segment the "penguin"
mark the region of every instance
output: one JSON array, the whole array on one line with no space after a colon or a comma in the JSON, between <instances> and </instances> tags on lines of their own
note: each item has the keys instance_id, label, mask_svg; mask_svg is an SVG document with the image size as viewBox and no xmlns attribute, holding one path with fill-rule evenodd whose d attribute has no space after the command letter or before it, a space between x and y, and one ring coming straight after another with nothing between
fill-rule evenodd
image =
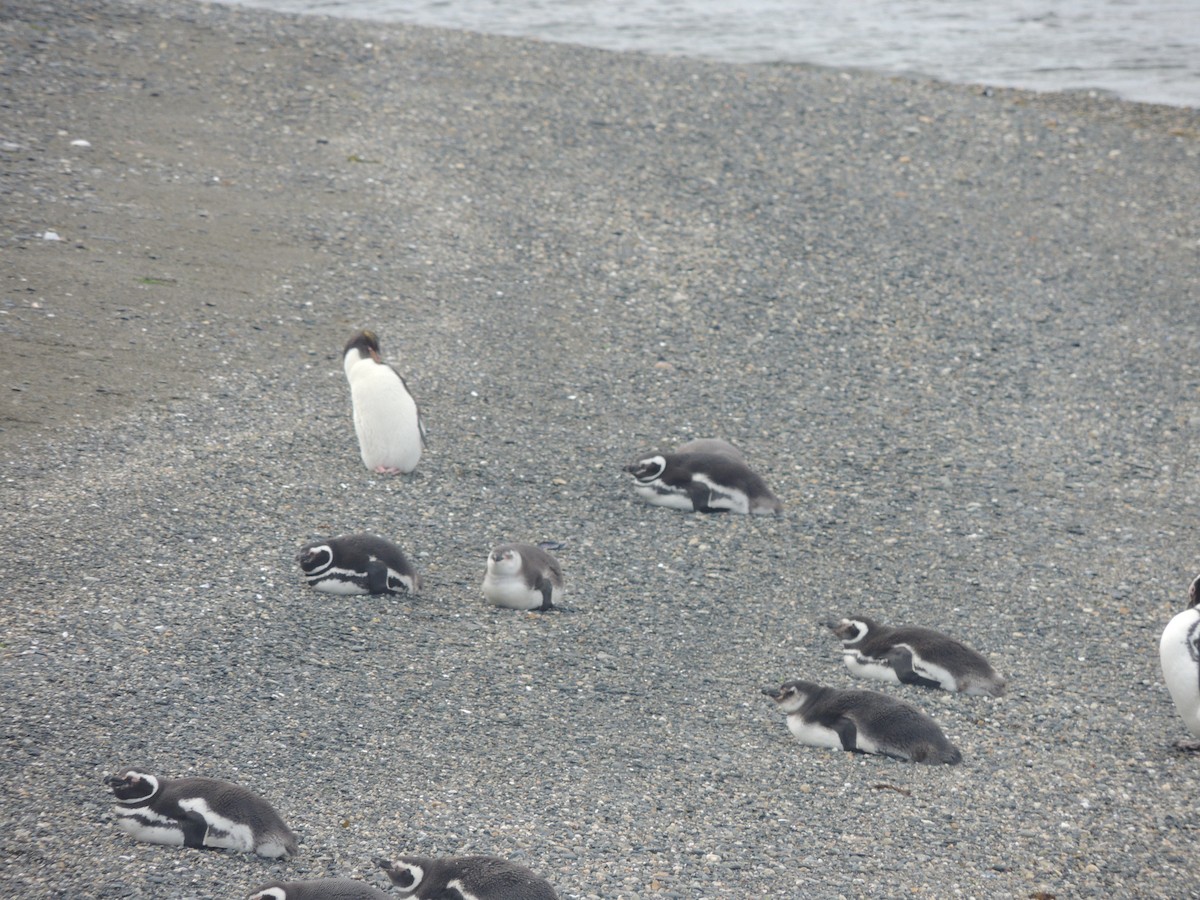
<instances>
[{"instance_id":1,"label":"penguin","mask_svg":"<svg viewBox=\"0 0 1200 900\"><path fill-rule=\"evenodd\" d=\"M143 773L133 769L125 769L118 774L104 779L116 798L117 825L136 839L153 843L204 849L222 849L274 858L293 856L298 848L295 836L268 802L248 789L222 780L203 777L168 778Z\"/></svg>"},{"instance_id":2,"label":"penguin","mask_svg":"<svg viewBox=\"0 0 1200 900\"><path fill-rule=\"evenodd\" d=\"M435 858L402 856L393 861L382 859L376 861L397 888L401 897L432 898L439 900L557 900L557 894L548 882L526 867L497 857L477 855L473 856Z\"/></svg>"},{"instance_id":3,"label":"penguin","mask_svg":"<svg viewBox=\"0 0 1200 900\"><path fill-rule=\"evenodd\" d=\"M943 633L923 627L888 627L862 615L826 623L842 642L843 661L852 674L885 682L909 684L974 695L1000 697L1005 692L1005 681L980 653Z\"/></svg>"},{"instance_id":4,"label":"penguin","mask_svg":"<svg viewBox=\"0 0 1200 900\"><path fill-rule=\"evenodd\" d=\"M789 730L800 742L813 746L876 754L927 764L958 764L962 759L960 751L950 743L935 721L916 708L900 700L873 691L836 689L801 680L786 681L779 689L764 688L763 693L772 698L780 710L785 713Z\"/></svg>"},{"instance_id":5,"label":"penguin","mask_svg":"<svg viewBox=\"0 0 1200 900\"><path fill-rule=\"evenodd\" d=\"M1174 616L1163 631L1160 642L1160 661L1165 683L1178 712L1187 728L1195 738L1200 739L1200 575L1190 583L1188 608ZM1180 739L1173 744L1177 749L1191 752L1200 751L1200 740L1190 741Z\"/></svg>"},{"instance_id":6,"label":"penguin","mask_svg":"<svg viewBox=\"0 0 1200 900\"><path fill-rule=\"evenodd\" d=\"M391 895L382 890L364 882L345 878L326 878L313 880L285 882L276 881L262 886L249 896L248 900L387 900Z\"/></svg>"},{"instance_id":7,"label":"penguin","mask_svg":"<svg viewBox=\"0 0 1200 900\"><path fill-rule=\"evenodd\" d=\"M749 468L740 450L728 442L718 439L697 439L685 443L673 453L660 452L636 460L623 469L635 477L634 490L649 503L682 510L710 513L727 511L743 514L777 515L783 511L783 505L767 486L763 478Z\"/></svg>"},{"instance_id":8,"label":"penguin","mask_svg":"<svg viewBox=\"0 0 1200 900\"><path fill-rule=\"evenodd\" d=\"M488 556L485 573L481 587L485 598L493 605L512 609L546 611L555 608L565 594L564 578L558 560L541 547L526 543L505 543L495 547Z\"/></svg>"},{"instance_id":9,"label":"penguin","mask_svg":"<svg viewBox=\"0 0 1200 900\"><path fill-rule=\"evenodd\" d=\"M421 586L421 580L415 569L397 546L386 539L362 532L314 542L302 547L297 557L305 579L315 590L342 595L417 592Z\"/></svg>"},{"instance_id":10,"label":"penguin","mask_svg":"<svg viewBox=\"0 0 1200 900\"><path fill-rule=\"evenodd\" d=\"M364 466L377 474L407 474L415 469L420 459L425 442L426 433L418 406L404 380L394 368L382 361L377 336L368 329L356 333L345 345L343 357L344 369L350 387L354 422Z\"/></svg>"}]
</instances>

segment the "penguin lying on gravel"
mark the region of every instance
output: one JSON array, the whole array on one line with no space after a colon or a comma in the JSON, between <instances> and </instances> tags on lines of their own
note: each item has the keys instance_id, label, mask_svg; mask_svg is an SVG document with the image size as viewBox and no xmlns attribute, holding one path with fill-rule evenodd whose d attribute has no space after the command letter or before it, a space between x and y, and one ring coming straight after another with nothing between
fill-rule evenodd
<instances>
[{"instance_id":1,"label":"penguin lying on gravel","mask_svg":"<svg viewBox=\"0 0 1200 900\"><path fill-rule=\"evenodd\" d=\"M934 720L913 706L881 693L859 690L839 690L800 680L786 682L778 689L764 688L763 693L771 697L787 718L787 726L794 736L803 743L813 746L889 756L898 759L931 764L958 764L962 759L960 751L950 743Z\"/></svg>"},{"instance_id":2,"label":"penguin lying on gravel","mask_svg":"<svg viewBox=\"0 0 1200 900\"><path fill-rule=\"evenodd\" d=\"M421 900L557 900L557 895L549 883L526 867L497 857L477 856L434 858L403 856L393 861L382 859L376 861L398 889L400 897L415 897Z\"/></svg>"},{"instance_id":3,"label":"penguin lying on gravel","mask_svg":"<svg viewBox=\"0 0 1200 900\"><path fill-rule=\"evenodd\" d=\"M854 616L827 624L842 642L843 661L850 672L861 677L892 683L904 683L976 695L1002 696L1006 683L981 654L956 640L935 630L921 627L888 627L864 616Z\"/></svg>"},{"instance_id":4,"label":"penguin lying on gravel","mask_svg":"<svg viewBox=\"0 0 1200 900\"><path fill-rule=\"evenodd\" d=\"M353 410L353 419L364 465L377 474L400 474L412 472L419 462L425 442L425 430L418 407L404 380L396 370L381 360L378 337L368 329L356 333L345 345L343 353L344 370L350 387Z\"/></svg>"},{"instance_id":5,"label":"penguin lying on gravel","mask_svg":"<svg viewBox=\"0 0 1200 900\"><path fill-rule=\"evenodd\" d=\"M1192 581L1189 591L1189 606L1173 617L1163 632L1160 641L1160 659L1164 680L1178 712L1185 725L1195 738L1200 739L1200 575ZM1200 751L1200 741L1181 740L1175 742L1175 748L1186 751Z\"/></svg>"},{"instance_id":6,"label":"penguin lying on gravel","mask_svg":"<svg viewBox=\"0 0 1200 900\"><path fill-rule=\"evenodd\" d=\"M307 583L318 591L344 595L416 592L421 586L420 577L398 546L383 538L364 533L341 536L314 542L301 548L297 558Z\"/></svg>"},{"instance_id":7,"label":"penguin lying on gravel","mask_svg":"<svg viewBox=\"0 0 1200 900\"><path fill-rule=\"evenodd\" d=\"M293 856L298 850L295 836L268 802L248 789L222 780L203 777L167 778L143 773L133 769L127 769L104 780L116 798L115 812L118 826L136 839L153 843L204 849L224 849L274 858Z\"/></svg>"},{"instance_id":8,"label":"penguin lying on gravel","mask_svg":"<svg viewBox=\"0 0 1200 900\"><path fill-rule=\"evenodd\" d=\"M342 878L328 878L304 881L274 882L262 886L249 896L248 900L389 900L390 894L364 882Z\"/></svg>"},{"instance_id":9,"label":"penguin lying on gravel","mask_svg":"<svg viewBox=\"0 0 1200 900\"><path fill-rule=\"evenodd\" d=\"M485 573L481 588L486 599L493 605L510 609L548 611L560 603L565 593L565 584L560 564L556 558L540 546L524 543L505 543L495 547L488 556Z\"/></svg>"},{"instance_id":10,"label":"penguin lying on gravel","mask_svg":"<svg viewBox=\"0 0 1200 900\"><path fill-rule=\"evenodd\" d=\"M728 442L718 439L697 439L683 444L673 453L656 453L636 460L623 469L635 477L634 490L647 502L686 511L773 515L782 513L783 505L767 486L763 478L749 468L740 450Z\"/></svg>"}]
</instances>

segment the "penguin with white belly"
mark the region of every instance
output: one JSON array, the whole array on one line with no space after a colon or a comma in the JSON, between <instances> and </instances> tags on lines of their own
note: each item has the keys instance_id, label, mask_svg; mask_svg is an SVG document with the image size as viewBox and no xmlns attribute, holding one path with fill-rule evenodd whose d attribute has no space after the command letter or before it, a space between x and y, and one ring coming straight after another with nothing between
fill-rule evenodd
<instances>
[{"instance_id":1,"label":"penguin with white belly","mask_svg":"<svg viewBox=\"0 0 1200 900\"><path fill-rule=\"evenodd\" d=\"M722 439L698 438L685 443L674 452L661 452L642 457L625 466L624 471L634 476L634 491L648 503L688 511L707 513L730 512L742 514L777 515L783 511L783 504L769 488L761 475L751 469L738 447Z\"/></svg>"},{"instance_id":2,"label":"penguin with white belly","mask_svg":"<svg viewBox=\"0 0 1200 900\"><path fill-rule=\"evenodd\" d=\"M875 754L926 764L958 764L962 759L960 751L949 741L934 720L913 706L890 696L873 691L836 689L801 680L786 681L780 688L764 688L763 693L772 698L779 710L785 714L788 728L797 739L808 745L862 753Z\"/></svg>"},{"instance_id":3,"label":"penguin with white belly","mask_svg":"<svg viewBox=\"0 0 1200 900\"><path fill-rule=\"evenodd\" d=\"M517 542L498 545L489 553L481 589L486 599L495 606L528 611L546 611L557 608L565 592L565 584L561 567L557 559L543 548L529 543Z\"/></svg>"},{"instance_id":4,"label":"penguin with white belly","mask_svg":"<svg viewBox=\"0 0 1200 900\"><path fill-rule=\"evenodd\" d=\"M361 533L320 540L302 547L297 558L306 582L317 591L343 595L392 593L414 593L420 589L421 579L413 566L398 546L388 540L371 534Z\"/></svg>"},{"instance_id":5,"label":"penguin with white belly","mask_svg":"<svg viewBox=\"0 0 1200 900\"><path fill-rule=\"evenodd\" d=\"M115 812L118 826L136 839L147 842L201 849L222 849L274 858L293 856L298 850L296 838L277 812L266 800L244 787L222 780L204 777L168 778L127 769L105 779L116 800Z\"/></svg>"},{"instance_id":6,"label":"penguin with white belly","mask_svg":"<svg viewBox=\"0 0 1200 900\"><path fill-rule=\"evenodd\" d=\"M261 886L247 900L388 900L391 895L382 890L364 882L346 878L324 878L311 880L284 882L277 881Z\"/></svg>"},{"instance_id":7,"label":"penguin with white belly","mask_svg":"<svg viewBox=\"0 0 1200 900\"><path fill-rule=\"evenodd\" d=\"M557 894L549 882L524 866L498 857L475 855L471 856L433 858L402 855L393 860L380 859L376 861L396 887L400 897L422 900L557 900Z\"/></svg>"},{"instance_id":8,"label":"penguin with white belly","mask_svg":"<svg viewBox=\"0 0 1200 900\"><path fill-rule=\"evenodd\" d=\"M843 661L852 674L885 682L909 684L975 695L1001 696L1005 689L1005 681L979 652L934 629L913 626L887 627L865 616L857 615L827 624L842 642Z\"/></svg>"},{"instance_id":9,"label":"penguin with white belly","mask_svg":"<svg viewBox=\"0 0 1200 900\"><path fill-rule=\"evenodd\" d=\"M1200 575L1192 581L1189 591L1189 605L1185 610L1174 616L1163 631L1160 642L1160 661L1165 683L1179 714L1187 728L1197 741L1177 740L1174 746L1182 751L1200 751Z\"/></svg>"},{"instance_id":10,"label":"penguin with white belly","mask_svg":"<svg viewBox=\"0 0 1200 900\"><path fill-rule=\"evenodd\" d=\"M378 337L368 329L356 333L346 344L343 353L344 370L350 387L354 422L363 463L370 470L378 474L408 474L416 468L425 445L425 430L418 406L404 380L396 370L381 359Z\"/></svg>"}]
</instances>

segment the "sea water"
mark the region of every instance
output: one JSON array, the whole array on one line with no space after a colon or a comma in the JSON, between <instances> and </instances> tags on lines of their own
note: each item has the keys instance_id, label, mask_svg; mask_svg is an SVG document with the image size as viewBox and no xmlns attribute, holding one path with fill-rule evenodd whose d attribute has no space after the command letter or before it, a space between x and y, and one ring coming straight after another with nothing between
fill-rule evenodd
<instances>
[{"instance_id":1,"label":"sea water","mask_svg":"<svg viewBox=\"0 0 1200 900\"><path fill-rule=\"evenodd\" d=\"M660 0L245 0L231 0L282 11L324 14L538 38L624 51L692 56L732 62L804 63L933 77L944 81L1048 90L1108 91L1125 99L1200 108L1200 0L991 0Z\"/></svg>"}]
</instances>

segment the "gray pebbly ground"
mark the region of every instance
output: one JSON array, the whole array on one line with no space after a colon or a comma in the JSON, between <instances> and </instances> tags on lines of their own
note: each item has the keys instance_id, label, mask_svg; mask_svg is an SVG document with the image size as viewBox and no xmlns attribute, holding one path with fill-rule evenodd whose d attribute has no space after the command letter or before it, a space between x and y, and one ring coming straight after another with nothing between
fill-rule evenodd
<instances>
[{"instance_id":1,"label":"gray pebbly ground","mask_svg":"<svg viewBox=\"0 0 1200 900\"><path fill-rule=\"evenodd\" d=\"M357 876L383 887L374 856L489 852L528 863L568 898L931 897L1199 897L1200 759L1170 748L1185 733L1160 680L1156 641L1200 566L1193 536L1200 486L1194 435L1200 423L1200 114L1079 95L1041 96L796 67L736 67L373 23L306 19L182 2L21 0L0 15L0 325L3 726L0 895L27 897L235 898L276 877ZM948 630L987 654L1011 685L999 701L895 688L934 716L963 751L962 766L932 768L799 746L758 691L792 676L855 687L820 620L851 611ZM113 827L103 776L125 765L234 779L271 799L301 837L301 855L286 863L136 844ZM639 504L620 468L641 449L717 435L738 442L789 508L781 519L686 515ZM426 410L431 449L411 478L377 478L359 464L339 349L358 326L374 327ZM293 556L306 540L359 529L393 537L417 561L428 586L417 598L328 598L303 586ZM560 539L572 613L522 614L485 608L477 591L489 546L502 540Z\"/></svg>"}]
</instances>

